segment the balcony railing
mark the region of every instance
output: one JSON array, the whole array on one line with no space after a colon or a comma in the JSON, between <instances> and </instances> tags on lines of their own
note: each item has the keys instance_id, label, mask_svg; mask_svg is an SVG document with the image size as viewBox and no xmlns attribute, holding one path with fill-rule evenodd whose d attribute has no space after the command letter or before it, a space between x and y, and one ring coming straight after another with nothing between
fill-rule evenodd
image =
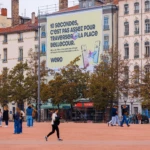
<instances>
[{"instance_id":1,"label":"balcony railing","mask_svg":"<svg viewBox=\"0 0 150 150\"><path fill-rule=\"evenodd\" d=\"M145 12L149 12L150 10L150 8L145 8Z\"/></svg>"},{"instance_id":2,"label":"balcony railing","mask_svg":"<svg viewBox=\"0 0 150 150\"><path fill-rule=\"evenodd\" d=\"M146 58L150 57L150 54L145 54L144 57Z\"/></svg>"},{"instance_id":3,"label":"balcony railing","mask_svg":"<svg viewBox=\"0 0 150 150\"><path fill-rule=\"evenodd\" d=\"M18 60L19 61L23 61L23 57L19 57Z\"/></svg>"},{"instance_id":4,"label":"balcony railing","mask_svg":"<svg viewBox=\"0 0 150 150\"><path fill-rule=\"evenodd\" d=\"M146 29L148 30L145 30L145 33L150 33L150 30Z\"/></svg>"},{"instance_id":5,"label":"balcony railing","mask_svg":"<svg viewBox=\"0 0 150 150\"><path fill-rule=\"evenodd\" d=\"M19 38L18 41L19 42L23 42L23 38Z\"/></svg>"},{"instance_id":6,"label":"balcony railing","mask_svg":"<svg viewBox=\"0 0 150 150\"><path fill-rule=\"evenodd\" d=\"M134 57L135 59L140 57L138 56L140 55L135 55Z\"/></svg>"},{"instance_id":7,"label":"balcony railing","mask_svg":"<svg viewBox=\"0 0 150 150\"><path fill-rule=\"evenodd\" d=\"M137 13L139 13L139 10L134 10L135 15Z\"/></svg>"},{"instance_id":8,"label":"balcony railing","mask_svg":"<svg viewBox=\"0 0 150 150\"><path fill-rule=\"evenodd\" d=\"M3 63L7 63L7 59L3 59L2 61Z\"/></svg>"},{"instance_id":9,"label":"balcony railing","mask_svg":"<svg viewBox=\"0 0 150 150\"><path fill-rule=\"evenodd\" d=\"M129 54L128 56L124 56L124 59L129 59Z\"/></svg>"},{"instance_id":10,"label":"balcony railing","mask_svg":"<svg viewBox=\"0 0 150 150\"><path fill-rule=\"evenodd\" d=\"M129 14L129 11L125 11L124 14Z\"/></svg>"},{"instance_id":11,"label":"balcony railing","mask_svg":"<svg viewBox=\"0 0 150 150\"><path fill-rule=\"evenodd\" d=\"M104 25L104 30L109 30L109 25Z\"/></svg>"},{"instance_id":12,"label":"balcony railing","mask_svg":"<svg viewBox=\"0 0 150 150\"><path fill-rule=\"evenodd\" d=\"M125 32L124 31L124 35L129 35L129 31Z\"/></svg>"},{"instance_id":13,"label":"balcony railing","mask_svg":"<svg viewBox=\"0 0 150 150\"><path fill-rule=\"evenodd\" d=\"M108 50L109 50L109 45L104 45L103 48L105 51Z\"/></svg>"},{"instance_id":14,"label":"balcony railing","mask_svg":"<svg viewBox=\"0 0 150 150\"><path fill-rule=\"evenodd\" d=\"M139 30L137 30L133 33L138 34L139 34Z\"/></svg>"}]
</instances>

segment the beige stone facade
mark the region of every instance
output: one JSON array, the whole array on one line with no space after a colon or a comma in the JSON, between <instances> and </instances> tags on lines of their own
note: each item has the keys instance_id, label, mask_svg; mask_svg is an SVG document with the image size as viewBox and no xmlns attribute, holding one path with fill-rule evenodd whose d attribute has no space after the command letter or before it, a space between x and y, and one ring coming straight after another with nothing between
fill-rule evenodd
<instances>
[{"instance_id":1,"label":"beige stone facade","mask_svg":"<svg viewBox=\"0 0 150 150\"><path fill-rule=\"evenodd\" d=\"M122 59L129 60L129 64L128 66L129 70L129 74L130 74L134 71L136 67L140 69L141 70L145 69L145 67L147 64L147 60L150 56L150 1L148 0L120 0L119 3L119 10L118 25L119 27L118 32L119 52L121 53ZM126 97L127 101L127 103L130 107L130 112L131 114L139 112L141 113L142 112L141 103L139 99L135 98L130 98L130 96ZM124 98L120 100L120 105L124 104Z\"/></svg>"}]
</instances>

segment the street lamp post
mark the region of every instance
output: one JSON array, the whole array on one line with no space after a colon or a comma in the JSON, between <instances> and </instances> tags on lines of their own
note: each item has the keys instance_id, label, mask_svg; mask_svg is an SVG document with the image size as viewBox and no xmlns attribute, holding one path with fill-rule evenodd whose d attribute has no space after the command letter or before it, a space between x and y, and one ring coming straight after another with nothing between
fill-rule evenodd
<instances>
[{"instance_id":1,"label":"street lamp post","mask_svg":"<svg viewBox=\"0 0 150 150\"><path fill-rule=\"evenodd\" d=\"M131 116L132 114L132 108L134 100L132 99L130 99L131 107Z\"/></svg>"},{"instance_id":2,"label":"street lamp post","mask_svg":"<svg viewBox=\"0 0 150 150\"><path fill-rule=\"evenodd\" d=\"M40 122L41 118L41 108L40 110L41 105L40 92L40 10L38 10L38 27L39 37L38 41L39 45L38 52L38 122Z\"/></svg>"},{"instance_id":3,"label":"street lamp post","mask_svg":"<svg viewBox=\"0 0 150 150\"><path fill-rule=\"evenodd\" d=\"M41 26L40 25L40 8L38 11L38 26L30 26L28 27L33 27L37 29L38 29L38 70L37 74L38 76L38 80L37 85L38 83L38 88L37 95L38 93L37 101L36 105L38 110L38 122L42 121L41 120L41 108L40 110L41 105L40 92L40 46L41 48L40 44L41 46L40 39L40 33L41 35L40 30Z\"/></svg>"},{"instance_id":4,"label":"street lamp post","mask_svg":"<svg viewBox=\"0 0 150 150\"><path fill-rule=\"evenodd\" d=\"M124 98L124 102L126 106L126 104L127 100Z\"/></svg>"}]
</instances>

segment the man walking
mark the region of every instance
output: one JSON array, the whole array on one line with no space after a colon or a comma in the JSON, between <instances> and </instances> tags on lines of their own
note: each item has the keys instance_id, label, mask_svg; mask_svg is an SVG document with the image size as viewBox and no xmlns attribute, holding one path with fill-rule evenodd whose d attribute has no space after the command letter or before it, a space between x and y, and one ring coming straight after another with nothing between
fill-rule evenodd
<instances>
[{"instance_id":1,"label":"man walking","mask_svg":"<svg viewBox=\"0 0 150 150\"><path fill-rule=\"evenodd\" d=\"M115 126L116 124L116 113L117 111L115 105L114 105L112 109L111 114L112 118L111 121L108 122L108 126L111 125L111 126Z\"/></svg>"},{"instance_id":2,"label":"man walking","mask_svg":"<svg viewBox=\"0 0 150 150\"><path fill-rule=\"evenodd\" d=\"M127 121L127 116L128 112L127 107L125 104L122 109L122 114L123 118L121 122L121 125L119 126L123 127L123 124L125 121L128 127L130 126L128 120Z\"/></svg>"},{"instance_id":3,"label":"man walking","mask_svg":"<svg viewBox=\"0 0 150 150\"><path fill-rule=\"evenodd\" d=\"M33 126L32 121L33 121L32 114L33 110L30 103L29 105L28 103L28 108L26 110L27 124L28 127L32 127Z\"/></svg>"},{"instance_id":4,"label":"man walking","mask_svg":"<svg viewBox=\"0 0 150 150\"><path fill-rule=\"evenodd\" d=\"M116 104L116 117L115 115L116 119L116 123L119 125L117 126L120 126L120 122L118 114L118 106Z\"/></svg>"},{"instance_id":5,"label":"man walking","mask_svg":"<svg viewBox=\"0 0 150 150\"><path fill-rule=\"evenodd\" d=\"M52 135L55 131L56 129L58 141L62 141L62 139L60 139L59 131L59 127L58 127L60 123L60 118L58 116L58 110L56 110L52 115L52 119L51 123L52 127L52 131L46 136L45 137L46 142L47 141L49 136Z\"/></svg>"}]
</instances>

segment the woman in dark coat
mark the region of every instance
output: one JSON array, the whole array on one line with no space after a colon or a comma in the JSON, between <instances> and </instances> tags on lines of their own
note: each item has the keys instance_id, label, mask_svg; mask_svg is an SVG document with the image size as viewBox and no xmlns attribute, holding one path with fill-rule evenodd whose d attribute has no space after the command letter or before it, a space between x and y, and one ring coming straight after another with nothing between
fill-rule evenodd
<instances>
[{"instance_id":1,"label":"woman in dark coat","mask_svg":"<svg viewBox=\"0 0 150 150\"><path fill-rule=\"evenodd\" d=\"M3 120L5 123L5 127L8 127L9 114L8 113L8 106L4 106L3 116Z\"/></svg>"},{"instance_id":2,"label":"woman in dark coat","mask_svg":"<svg viewBox=\"0 0 150 150\"><path fill-rule=\"evenodd\" d=\"M13 116L14 120L14 134L18 134L22 133L22 116L21 112L19 108L18 109L17 107L16 112Z\"/></svg>"}]
</instances>

